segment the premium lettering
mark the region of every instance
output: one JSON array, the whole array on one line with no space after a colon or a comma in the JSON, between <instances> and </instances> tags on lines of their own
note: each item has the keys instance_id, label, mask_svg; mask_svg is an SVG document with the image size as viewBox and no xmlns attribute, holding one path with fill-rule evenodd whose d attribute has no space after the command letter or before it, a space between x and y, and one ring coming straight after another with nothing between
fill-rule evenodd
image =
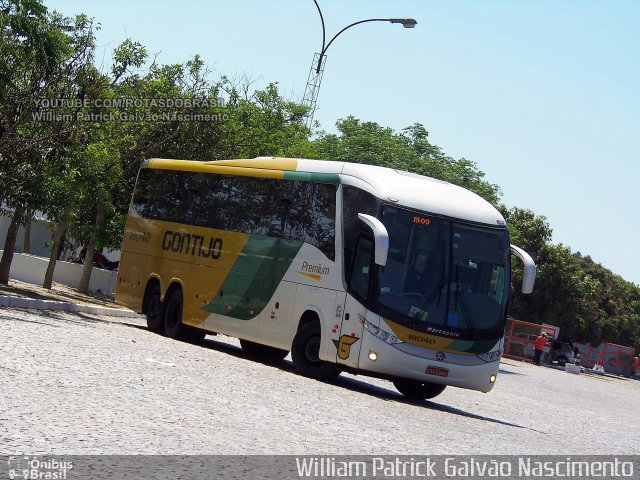
<instances>
[{"instance_id":1,"label":"premium lettering","mask_svg":"<svg viewBox=\"0 0 640 480\"><path fill-rule=\"evenodd\" d=\"M309 273L324 275L329 275L330 271L329 267L326 267L320 264L312 264L304 261L302 267L302 271Z\"/></svg>"}]
</instances>

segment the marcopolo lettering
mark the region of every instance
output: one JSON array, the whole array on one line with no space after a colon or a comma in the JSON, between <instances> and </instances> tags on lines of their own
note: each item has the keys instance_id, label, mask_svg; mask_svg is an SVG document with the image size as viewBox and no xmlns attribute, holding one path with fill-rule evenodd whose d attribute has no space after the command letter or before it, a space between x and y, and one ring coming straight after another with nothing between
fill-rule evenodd
<instances>
[{"instance_id":1,"label":"marcopolo lettering","mask_svg":"<svg viewBox=\"0 0 640 480\"><path fill-rule=\"evenodd\" d=\"M209 238L201 235L192 234L184 232L175 232L170 230L166 230L163 237L162 246L163 250L188 255L217 259L221 256L222 248L222 239L213 237Z\"/></svg>"}]
</instances>

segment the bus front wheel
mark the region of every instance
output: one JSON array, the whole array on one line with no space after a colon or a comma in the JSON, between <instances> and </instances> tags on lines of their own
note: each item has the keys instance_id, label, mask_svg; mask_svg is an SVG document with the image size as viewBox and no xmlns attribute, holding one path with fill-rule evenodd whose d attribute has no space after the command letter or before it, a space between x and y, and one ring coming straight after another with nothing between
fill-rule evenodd
<instances>
[{"instance_id":1,"label":"bus front wheel","mask_svg":"<svg viewBox=\"0 0 640 480\"><path fill-rule=\"evenodd\" d=\"M321 331L319 323L313 322L307 322L301 326L294 338L291 353L293 363L297 371L302 375L320 380L328 381L339 375L341 370L338 365L330 362L324 361L319 358L319 353L321 341Z\"/></svg>"},{"instance_id":2,"label":"bus front wheel","mask_svg":"<svg viewBox=\"0 0 640 480\"><path fill-rule=\"evenodd\" d=\"M392 381L394 385L399 392L409 399L415 401L420 401L433 398L443 392L447 385L436 384L427 382L421 382L417 380L413 380L401 378L398 378Z\"/></svg>"}]
</instances>

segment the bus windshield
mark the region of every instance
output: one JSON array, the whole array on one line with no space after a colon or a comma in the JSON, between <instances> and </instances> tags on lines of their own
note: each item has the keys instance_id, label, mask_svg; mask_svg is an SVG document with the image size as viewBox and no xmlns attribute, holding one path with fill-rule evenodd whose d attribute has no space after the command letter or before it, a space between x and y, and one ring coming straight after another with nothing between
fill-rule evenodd
<instances>
[{"instance_id":1,"label":"bus windshield","mask_svg":"<svg viewBox=\"0 0 640 480\"><path fill-rule=\"evenodd\" d=\"M389 233L389 252L386 267L376 267L374 277L374 310L384 317L418 331L430 332L462 339L479 339L498 338L503 334L508 293L510 262L508 233L506 229L474 226L455 222L422 213L386 206L382 210L382 221Z\"/></svg>"}]
</instances>

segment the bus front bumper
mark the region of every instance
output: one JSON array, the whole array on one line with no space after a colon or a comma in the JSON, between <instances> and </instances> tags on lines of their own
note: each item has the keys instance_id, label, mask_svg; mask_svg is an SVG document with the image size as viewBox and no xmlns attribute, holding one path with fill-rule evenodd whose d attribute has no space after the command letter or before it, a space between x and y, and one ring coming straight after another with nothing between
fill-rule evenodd
<instances>
[{"instance_id":1,"label":"bus front bumper","mask_svg":"<svg viewBox=\"0 0 640 480\"><path fill-rule=\"evenodd\" d=\"M424 382L448 385L485 392L489 392L494 387L499 367L499 361L496 361L474 365L461 365L447 362L445 353L445 360L440 361L435 359L437 351L427 352L433 354L434 360L408 354L381 340L365 330L363 333L359 359L359 369L385 375L413 379Z\"/></svg>"}]
</instances>

